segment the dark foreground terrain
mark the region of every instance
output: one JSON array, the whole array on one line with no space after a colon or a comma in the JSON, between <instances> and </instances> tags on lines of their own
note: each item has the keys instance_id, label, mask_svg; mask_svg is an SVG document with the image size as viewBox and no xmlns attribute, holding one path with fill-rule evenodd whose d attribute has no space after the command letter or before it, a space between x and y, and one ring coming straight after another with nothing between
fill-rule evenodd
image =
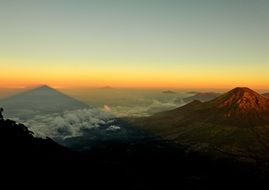
<instances>
[{"instance_id":1,"label":"dark foreground terrain","mask_svg":"<svg viewBox=\"0 0 269 190\"><path fill-rule=\"evenodd\" d=\"M243 164L231 159L221 159L217 160L194 152L188 152L186 148L177 146L168 141L164 141L158 138L151 138L138 141L104 141L87 151L80 152L76 152L61 146L50 139L42 139L33 137L33 134L23 125L10 120L6 120L0 117L0 136L1 168L2 177L0 181L3 186L7 182L9 187L20 185L20 187L34 187L37 189L44 187L52 189L56 188L93 189L203 189L223 189L246 188L259 189L263 183L266 184L268 177L266 171L257 170L254 166Z\"/></svg>"}]
</instances>

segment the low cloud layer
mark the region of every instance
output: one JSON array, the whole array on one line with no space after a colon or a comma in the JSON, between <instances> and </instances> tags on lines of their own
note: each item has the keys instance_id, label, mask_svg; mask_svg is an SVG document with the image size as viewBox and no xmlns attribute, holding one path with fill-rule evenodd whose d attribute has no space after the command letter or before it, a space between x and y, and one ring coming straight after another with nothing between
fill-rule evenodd
<instances>
[{"instance_id":1,"label":"low cloud layer","mask_svg":"<svg viewBox=\"0 0 269 190\"><path fill-rule=\"evenodd\" d=\"M44 137L59 138L63 138L79 136L83 135L83 130L88 129L103 127L107 130L119 130L121 127L114 125L115 120L112 114L104 112L98 109L83 109L71 111L67 111L62 113L49 114L45 115L39 115L29 120L25 121L19 121L27 126L38 136Z\"/></svg>"},{"instance_id":2,"label":"low cloud layer","mask_svg":"<svg viewBox=\"0 0 269 190\"><path fill-rule=\"evenodd\" d=\"M43 137L49 137L55 139L65 139L70 137L74 137L83 136L85 131L96 131L95 129L103 133L109 133L121 130L121 128L115 118L122 117L131 117L148 116L158 112L164 111L176 108L184 104L184 101L179 101L175 98L171 98L167 99L140 99L137 105L115 105L110 107L109 105L104 105L104 107L99 109L95 108L81 109L71 111L67 111L62 113L42 114L38 115L26 120L16 119L15 120L26 125L31 130L35 133L36 136Z\"/></svg>"},{"instance_id":3,"label":"low cloud layer","mask_svg":"<svg viewBox=\"0 0 269 190\"><path fill-rule=\"evenodd\" d=\"M179 99L171 99L166 101L162 101L157 99L152 99L148 105L144 105L120 106L115 106L109 107L109 112L118 117L132 117L149 116L156 113L169 110L172 109L174 109L181 106L185 104L185 103L183 100L179 101ZM106 107L108 107L107 104Z\"/></svg>"}]
</instances>

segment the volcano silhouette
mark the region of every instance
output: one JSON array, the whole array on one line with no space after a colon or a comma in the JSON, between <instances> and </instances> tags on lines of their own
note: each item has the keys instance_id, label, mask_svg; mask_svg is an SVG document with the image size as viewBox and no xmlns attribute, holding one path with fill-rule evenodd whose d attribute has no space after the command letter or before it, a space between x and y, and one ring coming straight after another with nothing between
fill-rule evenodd
<instances>
[{"instance_id":1,"label":"volcano silhouette","mask_svg":"<svg viewBox=\"0 0 269 190\"><path fill-rule=\"evenodd\" d=\"M44 114L57 113L65 111L85 108L89 107L88 105L64 94L46 85L44 85L22 93L9 97L0 101L0 106L6 110L4 114L8 117L17 117L21 119L25 119L31 117L35 115Z\"/></svg>"}]
</instances>

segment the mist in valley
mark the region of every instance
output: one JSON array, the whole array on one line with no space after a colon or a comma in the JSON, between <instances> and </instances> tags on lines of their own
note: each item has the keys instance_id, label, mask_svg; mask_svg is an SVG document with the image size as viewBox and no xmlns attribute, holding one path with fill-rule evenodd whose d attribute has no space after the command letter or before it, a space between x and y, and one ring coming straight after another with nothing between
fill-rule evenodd
<instances>
[{"instance_id":1,"label":"mist in valley","mask_svg":"<svg viewBox=\"0 0 269 190\"><path fill-rule=\"evenodd\" d=\"M111 113L117 117L124 117L131 116L129 117L140 116L148 116L158 112L176 108L185 104L183 98L190 96L192 95L187 92L189 91L177 90L172 90L176 93L164 93L165 89L124 89L110 88L108 89L99 88L95 89L59 89L63 92L84 102L88 104L104 110Z\"/></svg>"},{"instance_id":2,"label":"mist in valley","mask_svg":"<svg viewBox=\"0 0 269 190\"><path fill-rule=\"evenodd\" d=\"M36 88L26 89L19 89L16 91L11 89L5 93L5 96L0 97L0 102L6 111L4 112L5 117L15 120L19 123L23 123L33 131L36 137L46 138L47 137L51 138L63 145L71 147L86 139L87 145L99 142L113 140L126 140L143 138L147 135L140 130L134 129L122 120L122 118L143 117L152 115L159 112L174 109L185 104L183 98L191 96L190 93L178 90L154 89L122 89L106 88L84 89L54 89L45 85ZM82 145L75 147L81 149Z\"/></svg>"}]
</instances>

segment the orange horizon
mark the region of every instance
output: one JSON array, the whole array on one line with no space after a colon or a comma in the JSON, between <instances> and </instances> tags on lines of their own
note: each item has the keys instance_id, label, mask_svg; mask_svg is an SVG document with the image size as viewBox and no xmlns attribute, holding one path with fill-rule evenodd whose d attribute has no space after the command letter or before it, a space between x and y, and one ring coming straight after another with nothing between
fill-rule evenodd
<instances>
[{"instance_id":1,"label":"orange horizon","mask_svg":"<svg viewBox=\"0 0 269 190\"><path fill-rule=\"evenodd\" d=\"M269 87L265 86L257 86L240 84L230 85L219 85L209 86L205 84L197 85L196 86L192 85L178 85L180 86L166 85L161 86L155 85L141 85L133 83L133 84L128 86L126 85L116 85L104 83L102 86L102 84L98 85L90 85L77 84L77 85L57 83L32 83L28 84L22 83L11 83L7 84L0 84L0 89L26 89L33 88L45 85L47 85L53 88L60 89L99 89L108 86L114 89L164 89L185 90L190 90L197 89L204 90L208 89L223 90L227 90L232 89L238 87L247 87L256 90L269 90Z\"/></svg>"},{"instance_id":2,"label":"orange horizon","mask_svg":"<svg viewBox=\"0 0 269 190\"><path fill-rule=\"evenodd\" d=\"M211 60L167 60L171 64L166 66L166 60L140 60L137 66L135 61L120 59L116 60L88 59L83 60L49 59L39 59L7 58L0 58L0 62L5 63L1 68L4 72L0 76L0 87L13 88L15 87L20 88L29 87L44 84L57 88L99 88L108 85L117 88L149 88L154 89L158 88L187 89L230 89L239 86L246 86L253 89L269 89L269 78L267 74L267 70L262 67L256 67L251 64L252 60L242 60L239 62L245 62L245 65L236 66L236 60L233 60L234 64L226 65L231 60L221 60L217 61ZM260 60L261 65L264 62Z\"/></svg>"}]
</instances>

